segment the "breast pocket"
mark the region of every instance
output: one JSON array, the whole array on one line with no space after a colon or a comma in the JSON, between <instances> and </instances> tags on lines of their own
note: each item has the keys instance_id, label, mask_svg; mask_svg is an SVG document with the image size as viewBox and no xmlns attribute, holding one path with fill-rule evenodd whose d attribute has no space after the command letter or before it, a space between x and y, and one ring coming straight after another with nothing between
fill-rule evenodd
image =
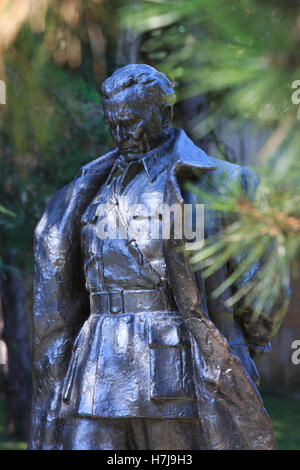
<instances>
[{"instance_id":1,"label":"breast pocket","mask_svg":"<svg viewBox=\"0 0 300 470\"><path fill-rule=\"evenodd\" d=\"M195 399L195 394L192 373L192 366L190 350L187 339L187 332L185 332L182 324L169 318L152 321L149 326L149 344L150 366L150 396L151 400L158 400L160 401L182 399Z\"/></svg>"}]
</instances>

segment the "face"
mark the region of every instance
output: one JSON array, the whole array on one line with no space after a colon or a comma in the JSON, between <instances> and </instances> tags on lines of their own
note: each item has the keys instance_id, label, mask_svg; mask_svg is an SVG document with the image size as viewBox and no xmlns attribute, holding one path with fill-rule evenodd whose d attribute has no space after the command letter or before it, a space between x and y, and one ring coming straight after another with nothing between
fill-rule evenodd
<instances>
[{"instance_id":1,"label":"face","mask_svg":"<svg viewBox=\"0 0 300 470\"><path fill-rule=\"evenodd\" d=\"M104 105L104 111L105 121L108 123L112 137L121 154L128 160L134 160L140 155L148 152L162 143L168 134L170 128L171 108L166 108L164 112L155 104L147 102L144 96L139 95L135 87L131 87L117 94L112 98L106 101Z\"/></svg>"}]
</instances>

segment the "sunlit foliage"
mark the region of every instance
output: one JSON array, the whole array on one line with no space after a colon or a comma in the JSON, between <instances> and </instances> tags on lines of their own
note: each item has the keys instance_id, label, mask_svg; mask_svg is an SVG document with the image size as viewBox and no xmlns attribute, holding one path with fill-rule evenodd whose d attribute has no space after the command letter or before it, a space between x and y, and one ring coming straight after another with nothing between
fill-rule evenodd
<instances>
[{"instance_id":1,"label":"sunlit foliage","mask_svg":"<svg viewBox=\"0 0 300 470\"><path fill-rule=\"evenodd\" d=\"M300 171L299 146L299 98L300 62L299 58L300 32L300 10L295 2L243 0L239 2L224 2L220 0L209 0L171 1L158 0L139 2L128 16L124 8L120 12L126 24L139 30L148 31L148 41L142 46L157 60L161 57L160 68L181 85L178 99L204 94L208 101L208 109L194 120L194 131L201 138L217 128L221 120L227 119L234 123L236 133L247 122L253 123L257 128L270 130L270 136L257 155L255 171L259 174L260 186L251 201L245 200L243 194L234 191L210 201L211 207L229 213L235 221L226 232L222 240L208 239L204 248L191 258L195 265L204 264L206 277L210 275L221 265L238 256L243 260L236 271L225 283L217 288L215 295L220 295L225 288L234 284L251 264L272 249L273 257L266 256L265 264L257 281L238 292L230 300L231 304L237 304L242 298L247 306L255 301L256 315L263 310L267 315L276 300L283 279L287 282L291 271L297 274L299 267L300 249L299 184ZM225 151L224 158L230 158Z\"/></svg>"}]
</instances>

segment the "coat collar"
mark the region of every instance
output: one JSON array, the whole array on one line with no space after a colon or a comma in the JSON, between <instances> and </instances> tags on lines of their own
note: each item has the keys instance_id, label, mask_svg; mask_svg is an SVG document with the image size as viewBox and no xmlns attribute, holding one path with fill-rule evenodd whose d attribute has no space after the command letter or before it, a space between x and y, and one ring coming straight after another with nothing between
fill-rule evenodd
<instances>
[{"instance_id":1,"label":"coat collar","mask_svg":"<svg viewBox=\"0 0 300 470\"><path fill-rule=\"evenodd\" d=\"M173 167L175 171L179 168L183 166L191 167L197 169L207 171L215 170L217 168L212 158L207 155L202 149L195 145L191 139L187 136L183 129L179 128L174 128L175 135L173 153Z\"/></svg>"},{"instance_id":2,"label":"coat collar","mask_svg":"<svg viewBox=\"0 0 300 470\"><path fill-rule=\"evenodd\" d=\"M168 167L171 156L171 151L173 146L175 135L174 129L173 128L170 135L164 143L142 156L137 160L128 163L122 155L120 154L113 165L109 176L106 182L109 184L114 176L118 174L123 174L125 176L128 170L132 170L134 172L138 172L137 168L140 168L144 170L150 182L152 182Z\"/></svg>"},{"instance_id":3,"label":"coat collar","mask_svg":"<svg viewBox=\"0 0 300 470\"><path fill-rule=\"evenodd\" d=\"M145 169L150 179L155 179L161 170L159 164L162 147L167 146L167 148L163 149L169 157L169 162L167 163L176 174L183 167L188 167L197 170L209 171L214 170L217 168L212 158L207 155L203 150L196 146L181 128L173 128L173 135L161 146L157 149L155 149L145 156L146 162L146 167L144 162ZM103 164L105 166L111 165L111 169L120 157L120 153L117 148L89 163L81 168L77 176L84 176L88 174L97 174L102 171ZM156 164L158 165L156 170Z\"/></svg>"}]
</instances>

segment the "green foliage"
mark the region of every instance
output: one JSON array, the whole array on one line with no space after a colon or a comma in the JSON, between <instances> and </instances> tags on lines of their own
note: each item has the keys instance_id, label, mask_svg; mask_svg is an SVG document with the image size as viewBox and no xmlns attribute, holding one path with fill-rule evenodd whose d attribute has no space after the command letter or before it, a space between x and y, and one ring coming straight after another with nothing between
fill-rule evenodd
<instances>
[{"instance_id":1,"label":"green foliage","mask_svg":"<svg viewBox=\"0 0 300 470\"><path fill-rule=\"evenodd\" d=\"M217 133L218 125L228 119L237 133L247 122L254 123L258 129L269 129L270 136L258 154L256 162L260 167L255 169L259 176L260 184L253 201L246 201L242 192L230 191L209 201L210 207L219 210L236 221L229 226L222 240L212 237L206 240L205 247L191 258L197 268L203 262L206 276L210 275L223 264L234 258L241 260L235 272L216 290L215 295L220 295L226 287L230 287L240 279L253 262L262 257L266 261L256 282L247 284L244 289L234 293L229 303L233 305L244 299L244 307L255 304L256 310L254 320L260 312L270 313L280 292L282 281L288 282L291 267L294 273L299 271L300 246L299 189L300 161L298 155L298 107L292 103L293 82L300 79L300 62L296 52L300 46L299 7L288 8L289 2L261 2L254 0L243 0L237 3L218 0L161 1L149 1L145 0L129 14L123 8L120 12L126 24L148 33L148 39L142 47L159 63L160 69L169 75L179 87L178 99L204 94L208 101L208 109L194 121L194 131L198 138L209 136L211 132ZM203 201L204 194L199 194L199 202ZM284 315L286 304L278 317ZM274 256L267 256L271 249Z\"/></svg>"},{"instance_id":2,"label":"green foliage","mask_svg":"<svg viewBox=\"0 0 300 470\"><path fill-rule=\"evenodd\" d=\"M280 199L277 193L277 207L272 206L266 192L268 189L262 179L261 183L250 200L246 198L243 189L237 184L221 187L218 195L209 198L207 194L191 185L186 185L198 194L199 202L205 198L206 208L223 212L230 223L224 229L221 237L217 234L206 239L204 248L196 252L191 257L191 261L195 268L203 268L204 277L208 277L215 273L221 266L229 264L233 269L229 277L218 286L212 294L216 297L220 296L227 288L232 287L232 295L226 302L228 307L234 306L240 314L251 307L253 311L252 321L256 321L259 314L270 315L275 308L283 283L287 286L289 282L291 262L295 262L298 249L298 235L293 233L290 229L290 223L294 223L294 218L278 219L278 205L285 203L285 198ZM274 331L276 333L288 306L287 299L276 313ZM250 271L255 263L260 264L260 268L255 277L245 283L240 282L247 271Z\"/></svg>"},{"instance_id":3,"label":"green foliage","mask_svg":"<svg viewBox=\"0 0 300 470\"><path fill-rule=\"evenodd\" d=\"M1 199L5 208L15 213L13 228L7 225L2 228L2 250L18 247L19 266L32 265L32 240L34 227L41 215L45 204L51 195L74 178L79 168L89 161L106 152L111 145L109 133L104 123L99 94L91 80L84 79L80 71L75 72L58 66L53 62L44 44L42 35L34 34L25 26L6 58L7 79L7 102L1 130L0 141L1 168L0 183L2 190Z\"/></svg>"},{"instance_id":4,"label":"green foliage","mask_svg":"<svg viewBox=\"0 0 300 470\"><path fill-rule=\"evenodd\" d=\"M9 230L13 229L14 225L12 221L12 219L17 215L11 211L7 209L7 208L0 204L0 228L5 228L3 229ZM3 276L3 274L7 269L11 269L10 267L4 264L1 255L0 256L0 272Z\"/></svg>"},{"instance_id":5,"label":"green foliage","mask_svg":"<svg viewBox=\"0 0 300 470\"><path fill-rule=\"evenodd\" d=\"M300 399L290 397L282 396L278 394L270 393L263 393L262 395L265 406L269 414L271 419L275 437L279 450L300 450L300 438L298 430L300 419Z\"/></svg>"}]
</instances>

